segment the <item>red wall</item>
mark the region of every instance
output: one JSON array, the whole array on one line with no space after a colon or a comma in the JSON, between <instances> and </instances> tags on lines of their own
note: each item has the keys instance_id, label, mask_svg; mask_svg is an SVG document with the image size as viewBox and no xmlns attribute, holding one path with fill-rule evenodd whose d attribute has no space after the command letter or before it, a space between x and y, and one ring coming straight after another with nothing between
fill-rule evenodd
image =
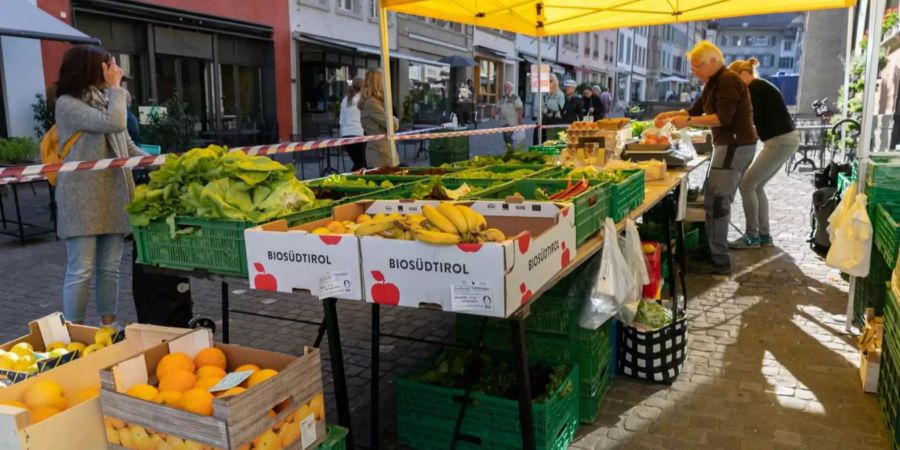
<instances>
[{"instance_id":1,"label":"red wall","mask_svg":"<svg viewBox=\"0 0 900 450\"><path fill-rule=\"evenodd\" d=\"M153 4L265 25L273 28L276 111L280 136L281 140L287 140L292 131L291 70L291 35L289 21L289 6L291 2L284 0L147 0L143 3ZM48 86L55 83L63 53L68 48L67 44L43 41L42 46L45 77ZM67 13L66 22L71 23L71 15L69 0L38 0L38 6L58 19L60 10Z\"/></svg>"}]
</instances>

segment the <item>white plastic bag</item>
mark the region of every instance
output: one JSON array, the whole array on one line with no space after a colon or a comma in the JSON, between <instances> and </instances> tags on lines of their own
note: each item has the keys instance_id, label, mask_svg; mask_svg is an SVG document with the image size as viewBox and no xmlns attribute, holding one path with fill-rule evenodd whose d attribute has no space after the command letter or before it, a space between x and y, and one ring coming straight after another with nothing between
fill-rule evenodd
<instances>
[{"instance_id":1,"label":"white plastic bag","mask_svg":"<svg viewBox=\"0 0 900 450\"><path fill-rule=\"evenodd\" d=\"M834 236L825 263L830 267L838 269L852 276L861 277L868 276L870 268L870 259L873 236L872 224L866 210L867 198L866 194L856 194L854 202L844 214L838 217L836 223L830 224L834 226Z\"/></svg>"},{"instance_id":2,"label":"white plastic bag","mask_svg":"<svg viewBox=\"0 0 900 450\"><path fill-rule=\"evenodd\" d=\"M512 133L511 139L513 143L517 143L523 141L525 138L525 133L523 129L518 129Z\"/></svg>"},{"instance_id":3,"label":"white plastic bag","mask_svg":"<svg viewBox=\"0 0 900 450\"><path fill-rule=\"evenodd\" d=\"M642 245L638 229L636 225L632 219L627 219L625 226L625 247L623 253L628 267L632 275L634 281L631 293L626 301L639 300L642 294L642 287L650 282L645 259L642 249Z\"/></svg>"},{"instance_id":4,"label":"white plastic bag","mask_svg":"<svg viewBox=\"0 0 900 450\"><path fill-rule=\"evenodd\" d=\"M604 227L604 244L600 268L596 282L592 289L590 297L582 306L579 318L579 326L588 329L596 329L615 316L620 307L628 300L633 291L634 279L619 246L617 229L612 219L607 218Z\"/></svg>"}]
</instances>

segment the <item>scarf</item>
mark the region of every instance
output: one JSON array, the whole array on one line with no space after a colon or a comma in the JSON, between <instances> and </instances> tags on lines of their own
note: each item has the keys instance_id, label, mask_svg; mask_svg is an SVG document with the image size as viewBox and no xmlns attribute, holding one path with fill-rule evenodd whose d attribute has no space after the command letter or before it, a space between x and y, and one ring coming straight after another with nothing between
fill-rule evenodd
<instances>
[{"instance_id":1,"label":"scarf","mask_svg":"<svg viewBox=\"0 0 900 450\"><path fill-rule=\"evenodd\" d=\"M90 106L100 111L105 112L108 110L109 98L106 90L102 90L95 86L90 86L82 95L81 100ZM104 135L111 150L118 153L123 142L121 139L117 139L117 135L122 134L127 134L127 130L119 133L107 133ZM123 156L127 156L127 148L123 150L126 152Z\"/></svg>"}]
</instances>

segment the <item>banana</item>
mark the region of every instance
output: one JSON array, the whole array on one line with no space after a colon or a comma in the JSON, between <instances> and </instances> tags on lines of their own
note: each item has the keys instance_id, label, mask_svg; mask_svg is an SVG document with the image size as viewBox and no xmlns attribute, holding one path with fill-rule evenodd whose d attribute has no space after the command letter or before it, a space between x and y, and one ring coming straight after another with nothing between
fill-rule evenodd
<instances>
[{"instance_id":1,"label":"banana","mask_svg":"<svg viewBox=\"0 0 900 450\"><path fill-rule=\"evenodd\" d=\"M458 234L458 229L451 220L435 208L429 205L425 205L422 210L425 217L427 218L428 222L442 232L454 234Z\"/></svg>"},{"instance_id":2,"label":"banana","mask_svg":"<svg viewBox=\"0 0 900 450\"><path fill-rule=\"evenodd\" d=\"M468 223L464 215L452 204L446 202L442 202L437 206L437 211L444 215L455 227L457 229L460 236L464 236L468 234L469 230Z\"/></svg>"},{"instance_id":3,"label":"banana","mask_svg":"<svg viewBox=\"0 0 900 450\"><path fill-rule=\"evenodd\" d=\"M494 228L489 228L483 232L483 235L487 241L494 242L503 242L506 238L505 234L501 230Z\"/></svg>"},{"instance_id":4,"label":"banana","mask_svg":"<svg viewBox=\"0 0 900 450\"><path fill-rule=\"evenodd\" d=\"M459 243L461 239L459 235L445 232L427 230L423 228L419 228L415 230L415 237L420 241L431 244L440 245L454 245Z\"/></svg>"},{"instance_id":5,"label":"banana","mask_svg":"<svg viewBox=\"0 0 900 450\"><path fill-rule=\"evenodd\" d=\"M354 231L354 234L358 236L369 236L378 234L384 232L393 228L397 225L397 221L393 220L372 220L359 224Z\"/></svg>"},{"instance_id":6,"label":"banana","mask_svg":"<svg viewBox=\"0 0 900 450\"><path fill-rule=\"evenodd\" d=\"M469 231L472 232L483 230L483 226L486 225L483 216L477 213L470 208L466 206L460 205L455 205L456 209L460 211L466 219Z\"/></svg>"}]
</instances>

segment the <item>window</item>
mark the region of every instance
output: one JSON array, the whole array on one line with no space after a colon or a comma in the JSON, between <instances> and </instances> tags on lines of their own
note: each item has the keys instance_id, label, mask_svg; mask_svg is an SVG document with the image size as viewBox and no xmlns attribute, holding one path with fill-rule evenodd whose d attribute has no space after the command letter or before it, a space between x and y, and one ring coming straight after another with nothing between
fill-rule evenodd
<instances>
[{"instance_id":1,"label":"window","mask_svg":"<svg viewBox=\"0 0 900 450\"><path fill-rule=\"evenodd\" d=\"M456 22L452 22L444 20L430 18L426 18L425 21L449 30L458 32L462 32L463 28L462 29L462 24Z\"/></svg>"},{"instance_id":2,"label":"window","mask_svg":"<svg viewBox=\"0 0 900 450\"><path fill-rule=\"evenodd\" d=\"M618 48L617 54L619 63L623 63L625 61L624 58L625 46L623 45L619 45ZM623 42L623 38L620 34L619 38L619 42Z\"/></svg>"},{"instance_id":3,"label":"window","mask_svg":"<svg viewBox=\"0 0 900 450\"><path fill-rule=\"evenodd\" d=\"M731 46L740 46L741 44L741 40L740 36L731 36Z\"/></svg>"},{"instance_id":4,"label":"window","mask_svg":"<svg viewBox=\"0 0 900 450\"><path fill-rule=\"evenodd\" d=\"M569 49L576 50L577 52L578 44L578 36L573 34L563 35L563 46Z\"/></svg>"},{"instance_id":5,"label":"window","mask_svg":"<svg viewBox=\"0 0 900 450\"><path fill-rule=\"evenodd\" d=\"M348 11L352 11L354 10L353 6L354 0L337 0L338 8L342 10Z\"/></svg>"},{"instance_id":6,"label":"window","mask_svg":"<svg viewBox=\"0 0 900 450\"><path fill-rule=\"evenodd\" d=\"M785 40L783 43L783 50L786 51L793 51L794 41L792 40Z\"/></svg>"},{"instance_id":7,"label":"window","mask_svg":"<svg viewBox=\"0 0 900 450\"><path fill-rule=\"evenodd\" d=\"M760 60L763 67L767 67L768 68L773 66L774 64L774 55L768 54L764 55L763 54Z\"/></svg>"},{"instance_id":8,"label":"window","mask_svg":"<svg viewBox=\"0 0 900 450\"><path fill-rule=\"evenodd\" d=\"M449 104L450 68L446 66L436 66L410 62L409 67L409 83L410 97L415 99L414 116L424 119L439 116L449 110Z\"/></svg>"},{"instance_id":9,"label":"window","mask_svg":"<svg viewBox=\"0 0 900 450\"><path fill-rule=\"evenodd\" d=\"M590 56L591 52L590 53L591 47L591 37L590 33L584 33L584 55L586 56Z\"/></svg>"},{"instance_id":10,"label":"window","mask_svg":"<svg viewBox=\"0 0 900 450\"><path fill-rule=\"evenodd\" d=\"M794 58L792 57L781 57L779 58L778 67L780 69L793 69L794 65Z\"/></svg>"},{"instance_id":11,"label":"window","mask_svg":"<svg viewBox=\"0 0 900 450\"><path fill-rule=\"evenodd\" d=\"M720 47L729 45L728 44L728 37L724 35L722 35L718 37L718 44Z\"/></svg>"},{"instance_id":12,"label":"window","mask_svg":"<svg viewBox=\"0 0 900 450\"><path fill-rule=\"evenodd\" d=\"M496 103L498 94L502 88L503 82L503 64L497 61L479 58L475 67L475 76L478 80L476 87L476 94L478 95L479 103L486 104L492 104Z\"/></svg>"},{"instance_id":13,"label":"window","mask_svg":"<svg viewBox=\"0 0 900 450\"><path fill-rule=\"evenodd\" d=\"M626 41L626 57L625 61L627 65L632 63L632 38L627 36Z\"/></svg>"},{"instance_id":14,"label":"window","mask_svg":"<svg viewBox=\"0 0 900 450\"><path fill-rule=\"evenodd\" d=\"M593 59L599 59L599 54L600 40L599 36L595 35L594 37L593 35Z\"/></svg>"},{"instance_id":15,"label":"window","mask_svg":"<svg viewBox=\"0 0 900 450\"><path fill-rule=\"evenodd\" d=\"M776 46L777 42L777 37L773 35L769 37L769 46Z\"/></svg>"},{"instance_id":16,"label":"window","mask_svg":"<svg viewBox=\"0 0 900 450\"><path fill-rule=\"evenodd\" d=\"M682 72L684 71L683 64L684 60L682 56L676 56L674 60L674 70L678 72Z\"/></svg>"},{"instance_id":17,"label":"window","mask_svg":"<svg viewBox=\"0 0 900 450\"><path fill-rule=\"evenodd\" d=\"M378 9L378 0L371 0L369 1L370 7L370 18L373 19L378 19L379 12Z\"/></svg>"}]
</instances>

